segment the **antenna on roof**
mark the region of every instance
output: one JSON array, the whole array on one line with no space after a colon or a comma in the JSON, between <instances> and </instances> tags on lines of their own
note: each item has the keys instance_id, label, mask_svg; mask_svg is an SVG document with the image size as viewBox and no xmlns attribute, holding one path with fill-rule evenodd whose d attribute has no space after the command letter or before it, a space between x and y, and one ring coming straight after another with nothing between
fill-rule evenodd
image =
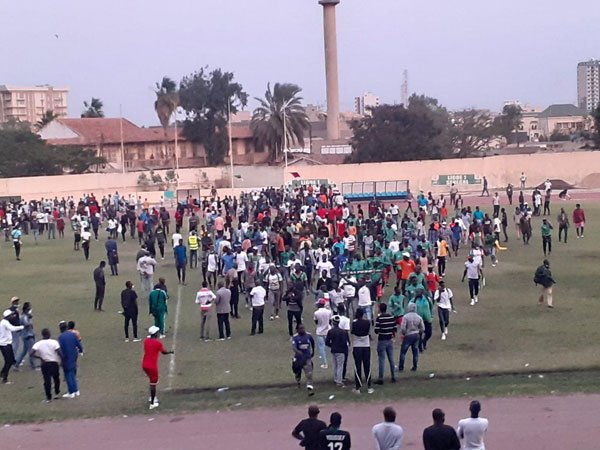
<instances>
[{"instance_id":1,"label":"antenna on roof","mask_svg":"<svg viewBox=\"0 0 600 450\"><path fill-rule=\"evenodd\" d=\"M401 102L406 108L408 105L408 99L409 101L408 94L408 70L405 69L403 72L403 81L401 87Z\"/></svg>"}]
</instances>

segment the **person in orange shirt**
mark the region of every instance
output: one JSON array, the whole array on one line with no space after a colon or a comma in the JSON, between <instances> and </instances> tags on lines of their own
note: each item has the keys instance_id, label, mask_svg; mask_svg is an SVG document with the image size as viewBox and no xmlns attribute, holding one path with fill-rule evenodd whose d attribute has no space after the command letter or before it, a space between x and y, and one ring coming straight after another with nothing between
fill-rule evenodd
<instances>
[{"instance_id":1,"label":"person in orange shirt","mask_svg":"<svg viewBox=\"0 0 600 450\"><path fill-rule=\"evenodd\" d=\"M401 289L403 294L405 294L406 286L408 280L410 276L415 270L416 265L414 261L410 259L410 253L406 252L402 254L402 260L399 261L398 265L397 276L397 280L396 287L401 283Z\"/></svg>"},{"instance_id":2,"label":"person in orange shirt","mask_svg":"<svg viewBox=\"0 0 600 450\"><path fill-rule=\"evenodd\" d=\"M447 242L440 236L437 243L437 258L438 272L441 277L445 276L446 260L447 257L450 257L449 247Z\"/></svg>"}]
</instances>

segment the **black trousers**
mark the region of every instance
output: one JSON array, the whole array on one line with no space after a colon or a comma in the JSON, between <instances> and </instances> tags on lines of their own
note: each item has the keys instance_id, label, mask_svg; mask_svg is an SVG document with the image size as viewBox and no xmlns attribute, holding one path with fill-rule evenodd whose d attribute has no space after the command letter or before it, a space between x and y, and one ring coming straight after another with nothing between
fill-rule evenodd
<instances>
[{"instance_id":1,"label":"black trousers","mask_svg":"<svg viewBox=\"0 0 600 450\"><path fill-rule=\"evenodd\" d=\"M13 241L15 252L16 258L19 259L20 257L21 243L17 241Z\"/></svg>"},{"instance_id":2,"label":"black trousers","mask_svg":"<svg viewBox=\"0 0 600 450\"><path fill-rule=\"evenodd\" d=\"M176 268L178 280L183 283L185 283L186 273L186 265L184 264L181 265L178 263Z\"/></svg>"},{"instance_id":3,"label":"black trousers","mask_svg":"<svg viewBox=\"0 0 600 450\"><path fill-rule=\"evenodd\" d=\"M162 259L163 258L164 258L165 245L164 242L158 242L159 251Z\"/></svg>"},{"instance_id":4,"label":"black trousers","mask_svg":"<svg viewBox=\"0 0 600 450\"><path fill-rule=\"evenodd\" d=\"M229 313L218 313L217 316L217 321L219 336L220 339L231 336L230 324L229 317ZM224 330L225 332L227 334L224 334Z\"/></svg>"},{"instance_id":5,"label":"black trousers","mask_svg":"<svg viewBox=\"0 0 600 450\"><path fill-rule=\"evenodd\" d=\"M288 327L289 335L293 337L294 331L293 324L294 318L296 322L296 327L300 324L302 323L302 311L289 311L288 309L287 313L288 323Z\"/></svg>"},{"instance_id":6,"label":"black trousers","mask_svg":"<svg viewBox=\"0 0 600 450\"><path fill-rule=\"evenodd\" d=\"M439 257L438 258L438 273L441 277L442 276L445 274L446 264L446 258L445 256L441 256Z\"/></svg>"},{"instance_id":7,"label":"black trousers","mask_svg":"<svg viewBox=\"0 0 600 450\"><path fill-rule=\"evenodd\" d=\"M54 381L54 394L57 396L60 392L60 385L59 366L57 362L42 362L41 367L43 378L44 389L47 400L51 400L52 396L52 381Z\"/></svg>"},{"instance_id":8,"label":"black trousers","mask_svg":"<svg viewBox=\"0 0 600 450\"><path fill-rule=\"evenodd\" d=\"M470 277L468 281L469 285L469 290L470 298L472 299L479 294L479 279L470 279Z\"/></svg>"},{"instance_id":9,"label":"black trousers","mask_svg":"<svg viewBox=\"0 0 600 450\"><path fill-rule=\"evenodd\" d=\"M251 334L255 334L257 326L258 324L258 333L261 334L264 332L264 306L259 307L253 307L252 311L251 328Z\"/></svg>"},{"instance_id":10,"label":"black trousers","mask_svg":"<svg viewBox=\"0 0 600 450\"><path fill-rule=\"evenodd\" d=\"M438 315L440 328L442 333L444 333L445 329L449 326L450 320L450 310L438 307Z\"/></svg>"},{"instance_id":11,"label":"black trousers","mask_svg":"<svg viewBox=\"0 0 600 450\"><path fill-rule=\"evenodd\" d=\"M568 227L563 225L561 226L559 226L558 237L560 242L564 231L564 241L566 244L567 240L567 237Z\"/></svg>"},{"instance_id":12,"label":"black trousers","mask_svg":"<svg viewBox=\"0 0 600 450\"><path fill-rule=\"evenodd\" d=\"M364 369L365 378L365 382L368 388L371 388L371 369L370 367L371 351L370 347L355 347L353 350L353 355L355 366L355 386L357 390L361 388L362 384L362 372Z\"/></svg>"},{"instance_id":13,"label":"black trousers","mask_svg":"<svg viewBox=\"0 0 600 450\"><path fill-rule=\"evenodd\" d=\"M427 341L431 338L432 334L432 322L424 322L424 326L425 330L423 334L422 333L421 338L419 342L419 349L421 352L427 349Z\"/></svg>"},{"instance_id":14,"label":"black trousers","mask_svg":"<svg viewBox=\"0 0 600 450\"><path fill-rule=\"evenodd\" d=\"M547 253L551 253L552 249L552 243L551 236L542 236L543 252L545 256Z\"/></svg>"},{"instance_id":15,"label":"black trousers","mask_svg":"<svg viewBox=\"0 0 600 450\"><path fill-rule=\"evenodd\" d=\"M239 318L239 292L238 283L239 282L235 281L230 285L231 296L230 300L231 316L234 317Z\"/></svg>"},{"instance_id":16,"label":"black trousers","mask_svg":"<svg viewBox=\"0 0 600 450\"><path fill-rule=\"evenodd\" d=\"M0 346L0 351L4 359L4 364L2 369L0 372L0 377L3 382L7 382L9 372L11 367L15 364L15 359L12 344Z\"/></svg>"},{"instance_id":17,"label":"black trousers","mask_svg":"<svg viewBox=\"0 0 600 450\"><path fill-rule=\"evenodd\" d=\"M105 286L100 286L96 285L96 292L94 302L94 309L97 310L101 310L104 298L105 292Z\"/></svg>"},{"instance_id":18,"label":"black trousers","mask_svg":"<svg viewBox=\"0 0 600 450\"><path fill-rule=\"evenodd\" d=\"M84 256L87 261L89 258L89 249L90 251L89 244L90 246L89 241L85 241L82 243L82 247L84 252Z\"/></svg>"},{"instance_id":19,"label":"black trousers","mask_svg":"<svg viewBox=\"0 0 600 450\"><path fill-rule=\"evenodd\" d=\"M129 337L129 324L131 321L133 331L133 335L134 339L138 339L138 327L137 323L138 319L138 311L124 311L124 326L125 338L128 339Z\"/></svg>"}]
</instances>

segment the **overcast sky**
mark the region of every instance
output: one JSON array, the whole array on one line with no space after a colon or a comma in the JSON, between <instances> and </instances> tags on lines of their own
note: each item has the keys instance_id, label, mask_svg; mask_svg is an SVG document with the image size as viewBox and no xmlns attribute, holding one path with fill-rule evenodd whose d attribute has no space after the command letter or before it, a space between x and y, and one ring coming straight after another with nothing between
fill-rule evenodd
<instances>
[{"instance_id":1,"label":"overcast sky","mask_svg":"<svg viewBox=\"0 0 600 450\"><path fill-rule=\"evenodd\" d=\"M111 0L93 1L71 0L0 0L0 84L30 85L46 83L70 88L70 115L80 115L83 100L94 96L102 99L108 116L118 116L121 103L124 115L141 125L155 124L153 85L165 74L177 80L205 65L232 71L251 96L262 96L268 82L293 82L302 86L306 103L325 104L322 9L315 0ZM403 69L409 70L409 91L435 96L449 108L479 107L500 110L504 100L517 99L543 108L552 103L576 102L576 66L579 61L600 57L600 7L597 0L504 0L500 1L460 0L452 2L445 0L343 0L337 8L341 109L352 109L354 97L368 90L380 96L382 102L400 102Z\"/></svg>"}]
</instances>

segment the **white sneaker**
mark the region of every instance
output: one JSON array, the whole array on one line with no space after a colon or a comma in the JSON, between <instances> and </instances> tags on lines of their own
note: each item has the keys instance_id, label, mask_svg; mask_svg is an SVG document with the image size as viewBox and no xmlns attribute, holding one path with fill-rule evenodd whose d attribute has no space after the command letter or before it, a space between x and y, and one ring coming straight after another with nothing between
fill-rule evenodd
<instances>
[{"instance_id":1,"label":"white sneaker","mask_svg":"<svg viewBox=\"0 0 600 450\"><path fill-rule=\"evenodd\" d=\"M441 340L446 340L446 335L444 332L441 337Z\"/></svg>"},{"instance_id":2,"label":"white sneaker","mask_svg":"<svg viewBox=\"0 0 600 450\"><path fill-rule=\"evenodd\" d=\"M162 334L164 335L160 335L160 339L165 339L166 337L166 335Z\"/></svg>"},{"instance_id":3,"label":"white sneaker","mask_svg":"<svg viewBox=\"0 0 600 450\"><path fill-rule=\"evenodd\" d=\"M76 391L73 395L76 397L79 397L80 395L80 391Z\"/></svg>"},{"instance_id":4,"label":"white sneaker","mask_svg":"<svg viewBox=\"0 0 600 450\"><path fill-rule=\"evenodd\" d=\"M135 338L134 337L133 342L139 342L142 340L139 338Z\"/></svg>"},{"instance_id":5,"label":"white sneaker","mask_svg":"<svg viewBox=\"0 0 600 450\"><path fill-rule=\"evenodd\" d=\"M67 393L62 396L62 397L67 399L71 399L75 397L75 395L70 393Z\"/></svg>"},{"instance_id":6,"label":"white sneaker","mask_svg":"<svg viewBox=\"0 0 600 450\"><path fill-rule=\"evenodd\" d=\"M323 369L328 369L328 365L326 364L322 364L320 367Z\"/></svg>"},{"instance_id":7,"label":"white sneaker","mask_svg":"<svg viewBox=\"0 0 600 450\"><path fill-rule=\"evenodd\" d=\"M475 304L475 301L472 297L470 304L472 306L476 305Z\"/></svg>"},{"instance_id":8,"label":"white sneaker","mask_svg":"<svg viewBox=\"0 0 600 450\"><path fill-rule=\"evenodd\" d=\"M149 405L149 410L152 410L158 407L159 405L160 404L156 402Z\"/></svg>"},{"instance_id":9,"label":"white sneaker","mask_svg":"<svg viewBox=\"0 0 600 450\"><path fill-rule=\"evenodd\" d=\"M449 332L447 327L445 327L444 332L444 334L448 335Z\"/></svg>"},{"instance_id":10,"label":"white sneaker","mask_svg":"<svg viewBox=\"0 0 600 450\"><path fill-rule=\"evenodd\" d=\"M475 299L475 303L478 303L478 297L476 296L473 298Z\"/></svg>"},{"instance_id":11,"label":"white sneaker","mask_svg":"<svg viewBox=\"0 0 600 450\"><path fill-rule=\"evenodd\" d=\"M368 388L367 392L368 394L372 394L376 391L372 388Z\"/></svg>"},{"instance_id":12,"label":"white sneaker","mask_svg":"<svg viewBox=\"0 0 600 450\"><path fill-rule=\"evenodd\" d=\"M127 337L124 341L124 342L128 343L130 341Z\"/></svg>"}]
</instances>

